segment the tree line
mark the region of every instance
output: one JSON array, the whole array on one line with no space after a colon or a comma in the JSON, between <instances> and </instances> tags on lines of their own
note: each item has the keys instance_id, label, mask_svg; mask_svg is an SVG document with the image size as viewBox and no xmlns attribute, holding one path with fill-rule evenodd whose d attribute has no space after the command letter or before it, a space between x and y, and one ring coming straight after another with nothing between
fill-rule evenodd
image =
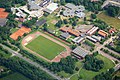
<instances>
[{"instance_id":1,"label":"tree line","mask_svg":"<svg viewBox=\"0 0 120 80\"><path fill-rule=\"evenodd\" d=\"M75 67L75 63L77 62L77 59L75 58L70 57L72 56L65 57L67 58L62 58L60 62L56 63L57 62L49 63L44 61L40 59L32 54L25 50L20 50L20 53L24 56L26 56L32 60L36 62L44 67L45 67L50 70L56 73L61 71L65 71L67 73L73 74L73 71Z\"/></svg>"},{"instance_id":2,"label":"tree line","mask_svg":"<svg viewBox=\"0 0 120 80\"><path fill-rule=\"evenodd\" d=\"M98 71L104 67L104 62L103 61L96 58L94 57L96 56L91 55L87 55L86 57L85 55L85 59L84 68L87 70L97 71L96 72Z\"/></svg>"},{"instance_id":3,"label":"tree line","mask_svg":"<svg viewBox=\"0 0 120 80\"><path fill-rule=\"evenodd\" d=\"M101 7L101 6L105 0L100 0L96 2L91 2L91 0L60 0L60 4L63 5L65 5L67 3L72 3L76 5L80 5L80 4L85 6L86 9L90 11L96 12L102 10Z\"/></svg>"},{"instance_id":4,"label":"tree line","mask_svg":"<svg viewBox=\"0 0 120 80\"><path fill-rule=\"evenodd\" d=\"M54 78L47 74L47 73L36 67L21 59L17 57L15 57L5 58L6 55L3 53L7 53L3 51L2 53L1 51L0 58L0 65L4 66L11 69L12 71L16 71L20 73L33 80L56 80Z\"/></svg>"},{"instance_id":5,"label":"tree line","mask_svg":"<svg viewBox=\"0 0 120 80\"><path fill-rule=\"evenodd\" d=\"M0 0L0 7L5 8L7 12L8 10L10 13L11 9L10 11L11 7L15 6L15 4L20 4L22 6L26 4L27 2L27 0Z\"/></svg>"}]
</instances>

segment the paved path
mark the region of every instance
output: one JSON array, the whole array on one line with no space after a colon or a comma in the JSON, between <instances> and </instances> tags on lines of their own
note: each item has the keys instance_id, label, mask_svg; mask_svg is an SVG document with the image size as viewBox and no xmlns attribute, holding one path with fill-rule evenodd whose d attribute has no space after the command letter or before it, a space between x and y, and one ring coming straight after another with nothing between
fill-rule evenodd
<instances>
[{"instance_id":1,"label":"paved path","mask_svg":"<svg viewBox=\"0 0 120 80\"><path fill-rule=\"evenodd\" d=\"M120 63L118 64L114 67L115 71L119 70L120 68Z\"/></svg>"},{"instance_id":2,"label":"paved path","mask_svg":"<svg viewBox=\"0 0 120 80\"><path fill-rule=\"evenodd\" d=\"M101 44L97 46L97 48L93 51L96 52L97 51L104 56L110 59L111 60L117 61L120 62L120 60L117 59L108 54L107 54L100 50L102 48L107 48L105 47L104 46L112 41L113 40L111 39L116 37L112 37L110 38L106 41L105 41L103 45L101 45ZM116 53L113 51L112 50L113 54L119 54L117 53ZM110 50L109 49L109 51L110 51Z\"/></svg>"},{"instance_id":3,"label":"paved path","mask_svg":"<svg viewBox=\"0 0 120 80\"><path fill-rule=\"evenodd\" d=\"M25 57L24 57L19 53L11 49L4 45L0 44L2 47L3 45L3 48L8 50L10 53L14 54L14 56L16 56L20 58L33 65L39 68L47 73L54 78L58 80L65 80L67 79L63 79L58 76L47 69L38 64L39 63L34 62L31 60Z\"/></svg>"}]
</instances>

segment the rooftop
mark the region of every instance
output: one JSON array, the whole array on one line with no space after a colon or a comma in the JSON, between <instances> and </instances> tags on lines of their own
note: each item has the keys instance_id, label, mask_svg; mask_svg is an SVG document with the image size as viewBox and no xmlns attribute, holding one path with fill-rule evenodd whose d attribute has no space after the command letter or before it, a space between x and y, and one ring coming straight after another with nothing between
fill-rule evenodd
<instances>
[{"instance_id":1,"label":"rooftop","mask_svg":"<svg viewBox=\"0 0 120 80\"><path fill-rule=\"evenodd\" d=\"M2 18L0 18L0 26L4 26L6 24L7 20L8 19Z\"/></svg>"},{"instance_id":2,"label":"rooftop","mask_svg":"<svg viewBox=\"0 0 120 80\"><path fill-rule=\"evenodd\" d=\"M4 8L0 8L0 18L7 18L7 17L9 13L7 11L6 13Z\"/></svg>"},{"instance_id":3,"label":"rooftop","mask_svg":"<svg viewBox=\"0 0 120 80\"><path fill-rule=\"evenodd\" d=\"M78 47L75 48L72 52L84 58L88 53L88 52L83 49L82 48L78 46Z\"/></svg>"},{"instance_id":4,"label":"rooftop","mask_svg":"<svg viewBox=\"0 0 120 80\"><path fill-rule=\"evenodd\" d=\"M71 35L68 33L64 33L64 31L61 35L62 37L67 38Z\"/></svg>"},{"instance_id":5,"label":"rooftop","mask_svg":"<svg viewBox=\"0 0 120 80\"><path fill-rule=\"evenodd\" d=\"M100 30L99 29L98 34L104 37L108 36L108 33L102 30Z\"/></svg>"},{"instance_id":6,"label":"rooftop","mask_svg":"<svg viewBox=\"0 0 120 80\"><path fill-rule=\"evenodd\" d=\"M46 8L46 10L45 11L49 13L51 13L58 8L58 4L56 3L50 3Z\"/></svg>"},{"instance_id":7,"label":"rooftop","mask_svg":"<svg viewBox=\"0 0 120 80\"><path fill-rule=\"evenodd\" d=\"M61 27L60 30L66 32L67 32L75 36L80 36L80 32L77 30L73 29L69 27Z\"/></svg>"}]
</instances>

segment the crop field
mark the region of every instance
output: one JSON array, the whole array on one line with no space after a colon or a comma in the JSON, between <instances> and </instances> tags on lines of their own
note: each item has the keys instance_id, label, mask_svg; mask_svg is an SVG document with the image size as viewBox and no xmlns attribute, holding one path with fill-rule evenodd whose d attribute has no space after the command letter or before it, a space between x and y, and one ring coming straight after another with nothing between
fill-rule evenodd
<instances>
[{"instance_id":1,"label":"crop field","mask_svg":"<svg viewBox=\"0 0 120 80\"><path fill-rule=\"evenodd\" d=\"M61 53L61 52L65 50L65 48L58 44L42 36L39 36L33 40L29 43L28 42L28 46L27 44L26 47L35 52L48 59L51 60L54 58L56 57L54 56L56 56Z\"/></svg>"},{"instance_id":2,"label":"crop field","mask_svg":"<svg viewBox=\"0 0 120 80\"><path fill-rule=\"evenodd\" d=\"M30 80L30 79L21 74L16 72L16 73L11 74L6 76L7 77L0 78L0 80Z\"/></svg>"}]
</instances>

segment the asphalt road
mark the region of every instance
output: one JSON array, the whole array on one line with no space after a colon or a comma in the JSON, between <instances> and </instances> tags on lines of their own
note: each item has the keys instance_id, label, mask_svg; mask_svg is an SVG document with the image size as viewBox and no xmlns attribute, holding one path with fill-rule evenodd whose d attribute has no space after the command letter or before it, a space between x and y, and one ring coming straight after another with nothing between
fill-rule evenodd
<instances>
[{"instance_id":1,"label":"asphalt road","mask_svg":"<svg viewBox=\"0 0 120 80\"><path fill-rule=\"evenodd\" d=\"M25 57L24 57L19 53L11 49L4 45L0 44L2 46L3 46L4 49L7 49L11 54L12 52L12 56L16 56L20 58L33 65L39 68L47 73L54 78L58 80L65 80L67 79L63 79L58 76L47 69L38 64L39 63L34 62L31 60Z\"/></svg>"},{"instance_id":2,"label":"asphalt road","mask_svg":"<svg viewBox=\"0 0 120 80\"><path fill-rule=\"evenodd\" d=\"M111 39L115 37L113 37L109 38L106 42L105 40L104 44L100 45L102 44L97 45L96 49L92 52L94 52L98 51L99 53L108 58L111 60L117 61L116 60L119 62L120 62L120 60L117 59L112 56L101 51L100 49L103 48L108 50L114 54L118 55L120 54L116 52L111 50L106 47L104 47L104 46L113 40Z\"/></svg>"}]
</instances>

